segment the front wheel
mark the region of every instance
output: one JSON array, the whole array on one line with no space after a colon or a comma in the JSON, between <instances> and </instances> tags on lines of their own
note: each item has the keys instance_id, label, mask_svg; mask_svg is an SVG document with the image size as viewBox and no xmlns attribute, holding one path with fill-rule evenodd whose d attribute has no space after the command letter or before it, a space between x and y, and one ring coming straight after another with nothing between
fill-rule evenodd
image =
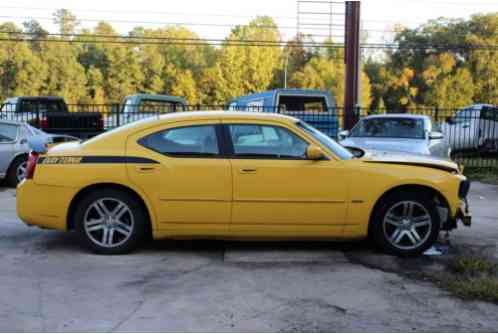
<instances>
[{"instance_id":1,"label":"front wheel","mask_svg":"<svg viewBox=\"0 0 498 334\"><path fill-rule=\"evenodd\" d=\"M411 256L420 255L433 245L438 237L440 229L440 221L436 204L432 199L428 199L423 194L415 193L395 193L382 200L373 217L371 232L375 243L388 253L400 256Z\"/></svg>"},{"instance_id":2,"label":"front wheel","mask_svg":"<svg viewBox=\"0 0 498 334\"><path fill-rule=\"evenodd\" d=\"M133 251L144 238L147 224L147 218L141 205L136 199L125 192L113 189L102 189L90 193L81 200L77 206L74 217L76 229L83 244L96 253L101 254L123 254Z\"/></svg>"}]
</instances>

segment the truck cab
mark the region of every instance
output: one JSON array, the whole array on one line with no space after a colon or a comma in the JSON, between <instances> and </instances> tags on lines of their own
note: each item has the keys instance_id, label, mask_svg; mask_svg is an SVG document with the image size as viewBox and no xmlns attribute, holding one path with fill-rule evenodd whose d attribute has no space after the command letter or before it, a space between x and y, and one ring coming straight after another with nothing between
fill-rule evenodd
<instances>
[{"instance_id":1,"label":"truck cab","mask_svg":"<svg viewBox=\"0 0 498 334\"><path fill-rule=\"evenodd\" d=\"M448 139L449 144L454 151L474 150L478 150L482 152L498 152L498 106L487 104L475 104L464 108L456 112L454 116L448 117L441 127Z\"/></svg>"},{"instance_id":2,"label":"truck cab","mask_svg":"<svg viewBox=\"0 0 498 334\"><path fill-rule=\"evenodd\" d=\"M0 119L21 122L25 122L35 127L51 133L62 134L69 134L81 138L87 138L103 132L103 118L100 112L96 111L76 110L70 110L63 97L54 96L21 96L16 97L8 98L2 105L0 109Z\"/></svg>"},{"instance_id":3,"label":"truck cab","mask_svg":"<svg viewBox=\"0 0 498 334\"><path fill-rule=\"evenodd\" d=\"M325 91L305 89L277 89L275 90L243 96L237 98L229 102L227 109L237 111L249 111L270 112L286 114L300 119L318 129L330 137L337 138L339 126L335 100L329 92Z\"/></svg>"}]
</instances>

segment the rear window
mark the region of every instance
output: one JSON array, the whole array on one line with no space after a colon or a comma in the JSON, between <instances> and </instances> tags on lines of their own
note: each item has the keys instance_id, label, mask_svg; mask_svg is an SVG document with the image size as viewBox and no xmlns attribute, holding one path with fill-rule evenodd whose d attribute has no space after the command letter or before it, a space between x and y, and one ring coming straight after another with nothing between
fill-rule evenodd
<instances>
[{"instance_id":1,"label":"rear window","mask_svg":"<svg viewBox=\"0 0 498 334\"><path fill-rule=\"evenodd\" d=\"M481 118L485 120L489 120L493 121L498 122L498 107L483 107L482 111L481 112Z\"/></svg>"},{"instance_id":2,"label":"rear window","mask_svg":"<svg viewBox=\"0 0 498 334\"><path fill-rule=\"evenodd\" d=\"M324 112L328 111L327 101L325 96L284 96L279 96L279 103L278 107L281 112L289 111L292 112Z\"/></svg>"}]
</instances>

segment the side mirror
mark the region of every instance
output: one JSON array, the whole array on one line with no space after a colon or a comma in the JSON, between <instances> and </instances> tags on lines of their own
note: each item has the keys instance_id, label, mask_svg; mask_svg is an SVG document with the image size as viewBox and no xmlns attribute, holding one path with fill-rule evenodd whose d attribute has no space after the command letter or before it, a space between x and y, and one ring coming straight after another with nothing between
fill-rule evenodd
<instances>
[{"instance_id":1,"label":"side mirror","mask_svg":"<svg viewBox=\"0 0 498 334\"><path fill-rule=\"evenodd\" d=\"M339 139L342 140L346 138L350 135L350 131L349 130L346 130L339 132Z\"/></svg>"},{"instance_id":2,"label":"side mirror","mask_svg":"<svg viewBox=\"0 0 498 334\"><path fill-rule=\"evenodd\" d=\"M307 147L306 153L306 157L310 160L317 161L325 159L326 157L324 153L320 147L313 145L311 145Z\"/></svg>"},{"instance_id":3,"label":"side mirror","mask_svg":"<svg viewBox=\"0 0 498 334\"><path fill-rule=\"evenodd\" d=\"M25 138L24 138L20 140L20 144L23 145L27 144L28 142L29 141Z\"/></svg>"},{"instance_id":4,"label":"side mirror","mask_svg":"<svg viewBox=\"0 0 498 334\"><path fill-rule=\"evenodd\" d=\"M432 140L439 140L444 138L444 135L440 132L431 132L429 135L429 139Z\"/></svg>"}]
</instances>

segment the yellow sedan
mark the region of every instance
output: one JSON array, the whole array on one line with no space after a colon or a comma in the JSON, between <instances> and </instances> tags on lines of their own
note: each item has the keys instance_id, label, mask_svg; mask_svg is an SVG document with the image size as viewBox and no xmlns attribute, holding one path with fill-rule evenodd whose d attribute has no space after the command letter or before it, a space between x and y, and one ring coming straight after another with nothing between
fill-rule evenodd
<instances>
[{"instance_id":1,"label":"yellow sedan","mask_svg":"<svg viewBox=\"0 0 498 334\"><path fill-rule=\"evenodd\" d=\"M56 230L76 230L83 244L99 254L118 254L132 251L151 234L153 238L187 239L204 238L258 240L350 240L370 237L380 247L387 252L399 255L418 255L434 244L440 231L454 229L460 220L470 226L470 214L465 201L469 188L469 183L453 162L422 157L369 152L359 160L330 138L305 123L294 118L275 114L231 112L195 112L172 114L140 121L109 132L82 143L65 143L45 151L35 147L29 158L27 177L17 188L17 213L26 224Z\"/></svg>"}]
</instances>

